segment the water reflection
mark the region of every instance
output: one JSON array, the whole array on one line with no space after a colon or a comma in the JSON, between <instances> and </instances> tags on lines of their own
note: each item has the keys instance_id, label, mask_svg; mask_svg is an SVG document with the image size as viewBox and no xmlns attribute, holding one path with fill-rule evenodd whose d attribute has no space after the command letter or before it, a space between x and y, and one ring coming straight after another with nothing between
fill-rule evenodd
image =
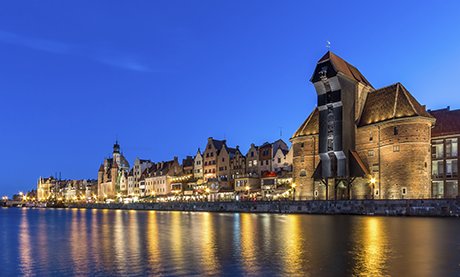
<instances>
[{"instance_id":1,"label":"water reflection","mask_svg":"<svg viewBox=\"0 0 460 277\"><path fill-rule=\"evenodd\" d=\"M28 276L32 275L33 271L33 260L31 251L32 251L30 231L31 231L29 226L27 210L23 209L21 215L21 219L19 229L19 244L20 262L19 267L22 275Z\"/></svg>"},{"instance_id":2,"label":"water reflection","mask_svg":"<svg viewBox=\"0 0 460 277\"><path fill-rule=\"evenodd\" d=\"M236 276L245 275L333 276L343 275L364 276L460 276L460 220L439 219L330 216L233 214L138 211L83 210L29 210L11 209L1 213L2 222L8 222L0 230L2 238L9 238L7 252L12 258L0 257L0 268L7 268L6 276L27 275L88 276L138 275L145 276L212 276L221 275Z\"/></svg>"},{"instance_id":3,"label":"water reflection","mask_svg":"<svg viewBox=\"0 0 460 277\"><path fill-rule=\"evenodd\" d=\"M215 236L216 228L213 221L215 215L208 213L203 213L198 216L198 220L201 220L202 224L201 246L200 249L201 255L200 264L201 268L205 270L207 274L214 275L218 273L220 268L220 264L217 255L217 248L216 250L217 242Z\"/></svg>"},{"instance_id":4,"label":"water reflection","mask_svg":"<svg viewBox=\"0 0 460 277\"><path fill-rule=\"evenodd\" d=\"M354 251L355 265L353 272L354 275L374 276L380 276L385 275L385 271L387 263L387 256L389 253L387 242L386 232L382 223L382 218L368 217L364 217L355 221L353 233L353 240L355 247Z\"/></svg>"},{"instance_id":5,"label":"water reflection","mask_svg":"<svg viewBox=\"0 0 460 277\"><path fill-rule=\"evenodd\" d=\"M285 267L289 274L299 274L303 272L302 270L303 258L304 260L303 250L305 246L302 242L304 238L302 232L301 220L299 215L293 215L288 217L287 216L286 224L284 224L283 237L284 247L284 257L283 261L285 265Z\"/></svg>"},{"instance_id":6,"label":"water reflection","mask_svg":"<svg viewBox=\"0 0 460 277\"><path fill-rule=\"evenodd\" d=\"M256 245L259 241L259 233L256 227L256 221L251 218L252 214L244 213L240 217L240 231L241 229L240 237L241 251L242 261L245 273L246 274L255 274L255 272L259 271L258 265L258 261Z\"/></svg>"}]
</instances>

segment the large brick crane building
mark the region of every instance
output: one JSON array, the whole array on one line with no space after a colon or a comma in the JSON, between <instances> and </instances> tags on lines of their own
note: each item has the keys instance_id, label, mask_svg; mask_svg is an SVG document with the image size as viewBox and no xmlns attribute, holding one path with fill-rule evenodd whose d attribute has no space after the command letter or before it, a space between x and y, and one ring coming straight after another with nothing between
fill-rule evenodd
<instances>
[{"instance_id":1,"label":"large brick crane building","mask_svg":"<svg viewBox=\"0 0 460 277\"><path fill-rule=\"evenodd\" d=\"M314 85L318 99L317 106L295 133L291 139L293 150L293 173L297 199L380 199L425 198L431 197L431 129L435 120L426 110L405 88L402 84L398 83L376 90L359 70L332 52L327 52L318 62L310 80Z\"/></svg>"}]
</instances>

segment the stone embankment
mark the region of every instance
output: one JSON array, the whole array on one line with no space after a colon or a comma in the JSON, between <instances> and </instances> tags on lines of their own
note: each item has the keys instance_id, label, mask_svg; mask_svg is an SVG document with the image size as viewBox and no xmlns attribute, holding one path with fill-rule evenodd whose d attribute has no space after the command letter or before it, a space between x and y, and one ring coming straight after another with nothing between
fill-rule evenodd
<instances>
[{"instance_id":1,"label":"stone embankment","mask_svg":"<svg viewBox=\"0 0 460 277\"><path fill-rule=\"evenodd\" d=\"M428 200L352 200L330 201L275 201L265 202L261 201L255 202L178 202L156 203L135 203L123 204L119 203L103 204L69 204L68 208L110 209L149 210L168 211L223 212L275 213L321 214L373 215L390 216L425 216L448 217L460 217L460 199L445 199L441 200L430 199Z\"/></svg>"}]
</instances>

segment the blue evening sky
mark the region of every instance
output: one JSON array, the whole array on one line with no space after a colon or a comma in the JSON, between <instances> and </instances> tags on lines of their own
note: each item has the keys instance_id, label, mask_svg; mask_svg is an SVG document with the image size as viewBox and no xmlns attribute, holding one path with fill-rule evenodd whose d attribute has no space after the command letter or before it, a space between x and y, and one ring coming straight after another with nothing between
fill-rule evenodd
<instances>
[{"instance_id":1,"label":"blue evening sky","mask_svg":"<svg viewBox=\"0 0 460 277\"><path fill-rule=\"evenodd\" d=\"M329 39L333 51L357 67L376 88L400 81L422 103L433 109L448 106L459 109L460 91L458 87L460 56L460 1L267 1L171 1L81 1L3 1L0 5L0 139L2 177L0 181L0 194L10 194L35 187L38 176L49 176L61 171L63 178L96 178L99 165L111 152L112 145L117 137L124 153L131 163L137 157L158 161L195 154L198 147L204 148L209 135L219 139L226 138L230 146L240 145L244 152L252 142L257 144L278 139L282 127L282 138L287 140L315 106L315 92L308 80L317 60L326 52L325 44Z\"/></svg>"}]
</instances>

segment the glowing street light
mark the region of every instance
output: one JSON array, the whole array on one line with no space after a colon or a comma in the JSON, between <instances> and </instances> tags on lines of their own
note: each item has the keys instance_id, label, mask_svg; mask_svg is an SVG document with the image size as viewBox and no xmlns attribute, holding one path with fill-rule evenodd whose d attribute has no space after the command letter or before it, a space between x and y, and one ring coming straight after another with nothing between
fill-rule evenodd
<instances>
[{"instance_id":1,"label":"glowing street light","mask_svg":"<svg viewBox=\"0 0 460 277\"><path fill-rule=\"evenodd\" d=\"M370 183L374 185L376 183L376 179L373 177L371 177L370 182Z\"/></svg>"}]
</instances>

